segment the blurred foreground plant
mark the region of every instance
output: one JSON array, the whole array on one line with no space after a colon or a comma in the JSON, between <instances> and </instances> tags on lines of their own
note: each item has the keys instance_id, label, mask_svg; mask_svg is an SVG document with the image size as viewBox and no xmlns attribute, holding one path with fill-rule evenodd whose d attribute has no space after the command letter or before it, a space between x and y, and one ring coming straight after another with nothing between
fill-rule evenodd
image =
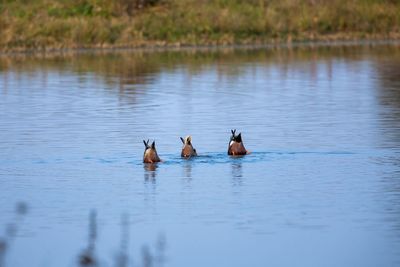
<instances>
[{"instance_id":1,"label":"blurred foreground plant","mask_svg":"<svg viewBox=\"0 0 400 267\"><path fill-rule=\"evenodd\" d=\"M13 241L14 241L23 221L24 218L28 211L28 205L24 202L20 202L16 204L13 221L6 225L6 228L4 237L0 237L0 267L4 267L5 265L5 260L6 254Z\"/></svg>"},{"instance_id":2,"label":"blurred foreground plant","mask_svg":"<svg viewBox=\"0 0 400 267\"><path fill-rule=\"evenodd\" d=\"M140 264L135 264L129 257L129 217L126 213L121 216L121 228L120 247L114 262L116 267L142 266L145 267L161 267L164 265L166 257L165 258L166 241L165 236L161 234L159 236L155 247L155 251L153 254L147 245L143 246L141 251L142 259ZM78 258L78 266L82 267L89 266L102 266L100 259L95 250L96 246L97 232L97 214L95 210L91 211L89 216L88 243L87 247L81 252Z\"/></svg>"}]
</instances>

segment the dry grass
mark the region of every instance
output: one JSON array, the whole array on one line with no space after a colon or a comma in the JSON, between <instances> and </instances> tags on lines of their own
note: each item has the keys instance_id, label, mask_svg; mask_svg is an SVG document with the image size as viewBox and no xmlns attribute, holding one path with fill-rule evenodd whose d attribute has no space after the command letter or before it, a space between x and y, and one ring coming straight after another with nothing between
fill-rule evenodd
<instances>
[{"instance_id":1,"label":"dry grass","mask_svg":"<svg viewBox=\"0 0 400 267\"><path fill-rule=\"evenodd\" d=\"M33 49L37 50L91 47L124 47L154 45L181 45L253 43L300 40L317 40L335 38L343 39L378 38L398 38L400 34L400 2L393 0L242 0L118 0L114 1L100 0L39 0L35 1L21 0L0 0L0 50L20 50Z\"/></svg>"}]
</instances>

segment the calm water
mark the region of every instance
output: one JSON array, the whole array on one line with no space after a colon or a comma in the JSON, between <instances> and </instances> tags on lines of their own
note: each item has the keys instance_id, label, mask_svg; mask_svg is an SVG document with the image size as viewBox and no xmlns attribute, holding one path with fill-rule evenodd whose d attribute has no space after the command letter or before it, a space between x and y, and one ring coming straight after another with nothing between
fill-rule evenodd
<instances>
[{"instance_id":1,"label":"calm water","mask_svg":"<svg viewBox=\"0 0 400 267\"><path fill-rule=\"evenodd\" d=\"M22 200L30 207L5 255L5 266L76 266L78 256L87 245L90 210L97 210L97 235L95 251L102 266L114 266L122 243L126 245L130 263L138 267L142 261L142 246L146 245L154 255L158 236L164 236L166 241L164 266L383 266L400 266L400 46L380 46L331 47L279 49L125 53L65 56L0 58L0 237L5 238L7 224L14 221L14 205ZM244 143L251 154L243 158L229 158L226 154L231 128L242 132ZM155 139L160 156L165 162L149 169L141 163L144 148L142 139ZM201 156L189 161L180 159L180 136L192 135L194 145ZM122 214L129 216L128 227L121 228ZM121 231L130 237L121 241Z\"/></svg>"}]
</instances>

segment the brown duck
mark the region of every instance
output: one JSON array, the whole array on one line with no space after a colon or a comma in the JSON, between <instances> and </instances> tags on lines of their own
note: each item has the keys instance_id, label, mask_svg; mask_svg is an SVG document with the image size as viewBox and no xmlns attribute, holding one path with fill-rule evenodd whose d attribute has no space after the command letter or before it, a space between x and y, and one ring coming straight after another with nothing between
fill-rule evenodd
<instances>
[{"instance_id":1,"label":"brown duck","mask_svg":"<svg viewBox=\"0 0 400 267\"><path fill-rule=\"evenodd\" d=\"M180 137L181 141L182 141L183 145L181 153L181 157L188 158L192 157L197 156L197 153L195 148L194 150L191 140L192 142L192 140L191 136L187 136L184 138Z\"/></svg>"},{"instance_id":2,"label":"brown duck","mask_svg":"<svg viewBox=\"0 0 400 267\"><path fill-rule=\"evenodd\" d=\"M246 149L243 144L242 138L240 133L237 135L235 135L236 131L236 128L235 130L231 130L232 136L231 136L229 145L228 150L228 155L236 156L249 154L249 153Z\"/></svg>"},{"instance_id":3,"label":"brown duck","mask_svg":"<svg viewBox=\"0 0 400 267\"><path fill-rule=\"evenodd\" d=\"M145 149L143 157L143 162L146 163L156 163L161 161L157 153L155 146L155 142L154 140L150 146L149 144L149 140L147 140L147 143L144 139L143 142L145 146Z\"/></svg>"}]
</instances>

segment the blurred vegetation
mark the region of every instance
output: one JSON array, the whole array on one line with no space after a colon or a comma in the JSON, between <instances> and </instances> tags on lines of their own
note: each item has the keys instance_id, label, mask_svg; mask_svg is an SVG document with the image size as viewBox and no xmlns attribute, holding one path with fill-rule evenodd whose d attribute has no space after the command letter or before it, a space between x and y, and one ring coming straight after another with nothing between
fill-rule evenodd
<instances>
[{"instance_id":1,"label":"blurred vegetation","mask_svg":"<svg viewBox=\"0 0 400 267\"><path fill-rule=\"evenodd\" d=\"M0 49L5 50L32 49L49 49L107 47L136 47L140 46L242 44L291 41L375 38L400 38L400 1L396 0L117 0L113 1L107 0L0 0Z\"/></svg>"},{"instance_id":2,"label":"blurred vegetation","mask_svg":"<svg viewBox=\"0 0 400 267\"><path fill-rule=\"evenodd\" d=\"M23 222L24 217L25 217L29 210L28 205L24 202L18 202L16 205L14 212L13 220L6 225L5 234L4 236L0 236L0 267L4 267L6 264L6 255L8 251L14 242L16 237Z\"/></svg>"},{"instance_id":3,"label":"blurred vegetation","mask_svg":"<svg viewBox=\"0 0 400 267\"><path fill-rule=\"evenodd\" d=\"M129 216L125 213L121 219L121 234L119 250L115 258L113 266L120 267L138 266L147 267L160 267L164 266L166 256L165 258L166 240L163 234L159 235L153 251L146 245L142 245L141 256L142 256L141 263L134 262L129 256ZM78 267L84 267L89 266L93 267L106 266L99 257L96 252L96 244L98 232L97 227L97 214L95 210L92 210L89 216L89 226L88 245L80 254L78 258Z\"/></svg>"}]
</instances>

